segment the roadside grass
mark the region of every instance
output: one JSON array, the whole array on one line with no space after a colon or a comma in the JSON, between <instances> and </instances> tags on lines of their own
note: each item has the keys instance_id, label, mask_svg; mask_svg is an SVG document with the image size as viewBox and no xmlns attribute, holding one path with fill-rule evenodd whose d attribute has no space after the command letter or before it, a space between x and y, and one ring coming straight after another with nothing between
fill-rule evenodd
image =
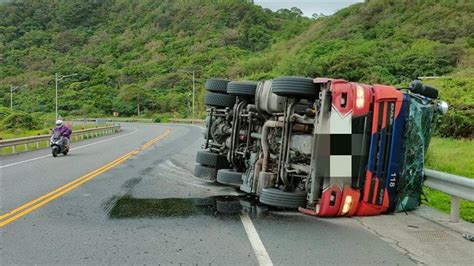
<instances>
[{"instance_id":1,"label":"roadside grass","mask_svg":"<svg viewBox=\"0 0 474 266\"><path fill-rule=\"evenodd\" d=\"M35 143L32 143L28 144L28 151L36 150L39 146L39 149L41 149L49 147L49 140L47 141L40 141L38 147L37 147ZM11 147L7 147L2 149L1 148L0 155L7 155L12 154L12 149ZM20 153L25 151L26 149L25 145L17 145L16 148L16 153ZM84 135L83 137L79 138L77 142L88 139L92 138L94 137L88 137ZM71 138L71 143L76 143L75 138Z\"/></svg>"},{"instance_id":2,"label":"roadside grass","mask_svg":"<svg viewBox=\"0 0 474 266\"><path fill-rule=\"evenodd\" d=\"M52 126L51 128L46 128L34 130L18 130L12 131L0 130L0 138L4 140L8 139L24 137L27 137L39 135L45 135L50 134ZM80 123L82 124L77 124L72 126L73 131L77 130L93 128L99 127L98 125L94 124L84 124Z\"/></svg>"},{"instance_id":3,"label":"roadside grass","mask_svg":"<svg viewBox=\"0 0 474 266\"><path fill-rule=\"evenodd\" d=\"M427 168L458 175L470 178L474 178L474 140L462 140L434 137L431 141L426 160L426 166ZM450 196L444 193L425 187L423 191L427 198L427 200L423 203L446 213L450 213ZM465 221L474 222L474 202L470 202L465 200L461 200L461 204L460 215Z\"/></svg>"},{"instance_id":4,"label":"roadside grass","mask_svg":"<svg viewBox=\"0 0 474 266\"><path fill-rule=\"evenodd\" d=\"M38 141L38 144L34 143L30 143L25 146L25 144L17 145L15 153L19 153L23 152L27 150L30 151L38 149L41 149L49 147L49 140L43 141ZM49 134L49 129L45 129L47 133L40 133L43 131L39 130L23 131L23 135L19 134L15 135L12 138L26 137L40 135ZM85 125L76 125L72 127L74 133L74 130L79 130L100 127L93 124ZM0 156L12 154L12 147L6 147L1 149L0 150ZM85 135L80 136L77 141L78 142L82 140L93 138L94 137L89 137ZM71 137L71 143L76 142L75 137ZM0 135L4 132L0 131ZM32 134L32 132L36 133L38 134Z\"/></svg>"}]
</instances>

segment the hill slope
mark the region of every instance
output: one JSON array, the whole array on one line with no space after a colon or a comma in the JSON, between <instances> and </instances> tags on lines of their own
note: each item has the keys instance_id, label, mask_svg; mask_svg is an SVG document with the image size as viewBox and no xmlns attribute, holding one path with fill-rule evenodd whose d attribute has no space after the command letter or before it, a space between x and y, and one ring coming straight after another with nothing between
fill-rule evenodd
<instances>
[{"instance_id":1,"label":"hill slope","mask_svg":"<svg viewBox=\"0 0 474 266\"><path fill-rule=\"evenodd\" d=\"M196 69L198 74L199 101L202 97L204 79L211 77L244 78L253 79L272 78L279 75L297 75L338 77L356 81L382 82L396 84L403 83L419 76L444 75L456 69L474 67L474 32L474 3L470 1L415 1L372 0L343 9L332 16L309 20L292 11L271 12L242 0L152 1L148 0L133 4L123 0L70 1L50 0L30 0L0 5L0 81L2 105L9 106L9 84L29 83L30 88L18 92L15 98L16 108L30 112L47 112L53 110L54 81L53 76L56 71L62 74L76 73L80 75L61 83L61 111L70 114L110 114L115 110L127 115L134 114L138 103L149 112L177 112L188 116L190 77L177 69ZM201 101L197 108L204 110Z\"/></svg>"},{"instance_id":2,"label":"hill slope","mask_svg":"<svg viewBox=\"0 0 474 266\"><path fill-rule=\"evenodd\" d=\"M442 75L448 73L458 66L467 67L474 66L473 54L474 36L474 1L436 1L430 0L418 1L371 0L365 3L356 4L340 11L332 16L319 19L305 32L291 40L278 43L269 51L258 58L253 58L233 68L229 73L256 78L277 76L283 74L294 74L312 76L325 76L373 82L397 83L410 80L420 76Z\"/></svg>"},{"instance_id":3,"label":"hill slope","mask_svg":"<svg viewBox=\"0 0 474 266\"><path fill-rule=\"evenodd\" d=\"M19 92L15 98L18 109L30 112L46 112L54 110L52 98L54 94L54 72L63 74L78 73L79 75L61 84L61 111L74 114L89 113L111 114L115 110L127 115L136 113L136 101L141 102L142 108L155 112L179 111L185 115L191 78L177 69L197 69L200 84L208 77L224 75L225 71L241 58L251 56L280 40L289 39L309 26L310 20L290 11L275 13L245 1L233 0L219 1L201 0L193 1L179 0L155 1L151 0L137 1L122 1L104 0L88 1L28 0L0 5L0 85L3 90L3 105L9 106L9 84L29 83L30 88Z\"/></svg>"}]
</instances>

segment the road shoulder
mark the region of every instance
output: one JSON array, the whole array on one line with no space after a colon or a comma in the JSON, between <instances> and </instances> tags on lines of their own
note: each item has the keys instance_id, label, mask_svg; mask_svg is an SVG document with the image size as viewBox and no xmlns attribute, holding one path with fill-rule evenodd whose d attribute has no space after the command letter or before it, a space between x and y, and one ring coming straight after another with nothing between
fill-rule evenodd
<instances>
[{"instance_id":1,"label":"road shoulder","mask_svg":"<svg viewBox=\"0 0 474 266\"><path fill-rule=\"evenodd\" d=\"M449 222L449 216L425 206L421 206L417 211L406 213L399 213L391 215L385 215L370 217L362 217L352 218L359 222L362 227L376 235L383 240L406 255L419 264L438 265L471 265L474 260L473 243L463 238L463 234L474 234L474 225L463 221L457 224Z\"/></svg>"}]
</instances>

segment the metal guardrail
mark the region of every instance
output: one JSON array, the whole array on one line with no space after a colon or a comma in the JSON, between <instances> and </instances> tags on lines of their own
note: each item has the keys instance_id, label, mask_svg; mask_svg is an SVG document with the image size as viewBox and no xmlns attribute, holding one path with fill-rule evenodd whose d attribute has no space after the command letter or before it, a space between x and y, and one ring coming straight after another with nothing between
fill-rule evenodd
<instances>
[{"instance_id":1,"label":"metal guardrail","mask_svg":"<svg viewBox=\"0 0 474 266\"><path fill-rule=\"evenodd\" d=\"M138 122L149 123L154 121L152 119L136 118L84 118L82 119L73 119L74 122L85 123L92 123L97 124L113 122ZM205 120L199 119L181 119L171 118L169 123L174 123L195 124L203 124Z\"/></svg>"},{"instance_id":2,"label":"metal guardrail","mask_svg":"<svg viewBox=\"0 0 474 266\"><path fill-rule=\"evenodd\" d=\"M170 119L170 122L173 123L177 123L194 124L203 124L205 121L201 119Z\"/></svg>"},{"instance_id":3,"label":"metal guardrail","mask_svg":"<svg viewBox=\"0 0 474 266\"><path fill-rule=\"evenodd\" d=\"M51 135L41 135L29 137L16 138L14 139L0 140L0 149L2 152L4 148L12 147L12 153L16 153L17 149L16 148L20 145L24 145L24 151L28 151L30 149L29 144L35 143L35 149L39 149L41 145L41 141L49 142ZM114 133L120 131L121 128L120 125L114 125L112 126L108 126L88 129L73 131L71 136L71 140L78 141L79 139L83 140L85 138L89 138Z\"/></svg>"},{"instance_id":4,"label":"metal guardrail","mask_svg":"<svg viewBox=\"0 0 474 266\"><path fill-rule=\"evenodd\" d=\"M140 118L77 118L71 120L78 123L91 123L99 125L99 124L112 123L129 122L152 123L152 119Z\"/></svg>"},{"instance_id":5,"label":"metal guardrail","mask_svg":"<svg viewBox=\"0 0 474 266\"><path fill-rule=\"evenodd\" d=\"M438 190L447 194L451 196L451 203L450 222L459 222L460 198L471 201L474 201L474 179L437 171L429 169L425 169L425 180L424 185L431 188Z\"/></svg>"}]
</instances>

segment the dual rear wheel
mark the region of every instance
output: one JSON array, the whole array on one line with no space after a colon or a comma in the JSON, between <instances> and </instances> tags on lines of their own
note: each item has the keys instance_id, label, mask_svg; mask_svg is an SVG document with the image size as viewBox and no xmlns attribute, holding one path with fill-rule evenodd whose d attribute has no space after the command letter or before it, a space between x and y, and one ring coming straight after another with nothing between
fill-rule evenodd
<instances>
[{"instance_id":1,"label":"dual rear wheel","mask_svg":"<svg viewBox=\"0 0 474 266\"><path fill-rule=\"evenodd\" d=\"M205 180L211 181L215 181L217 177L217 171L220 169L224 169L229 167L226 156L208 151L198 151L196 155L196 163L194 173L195 176Z\"/></svg>"}]
</instances>

